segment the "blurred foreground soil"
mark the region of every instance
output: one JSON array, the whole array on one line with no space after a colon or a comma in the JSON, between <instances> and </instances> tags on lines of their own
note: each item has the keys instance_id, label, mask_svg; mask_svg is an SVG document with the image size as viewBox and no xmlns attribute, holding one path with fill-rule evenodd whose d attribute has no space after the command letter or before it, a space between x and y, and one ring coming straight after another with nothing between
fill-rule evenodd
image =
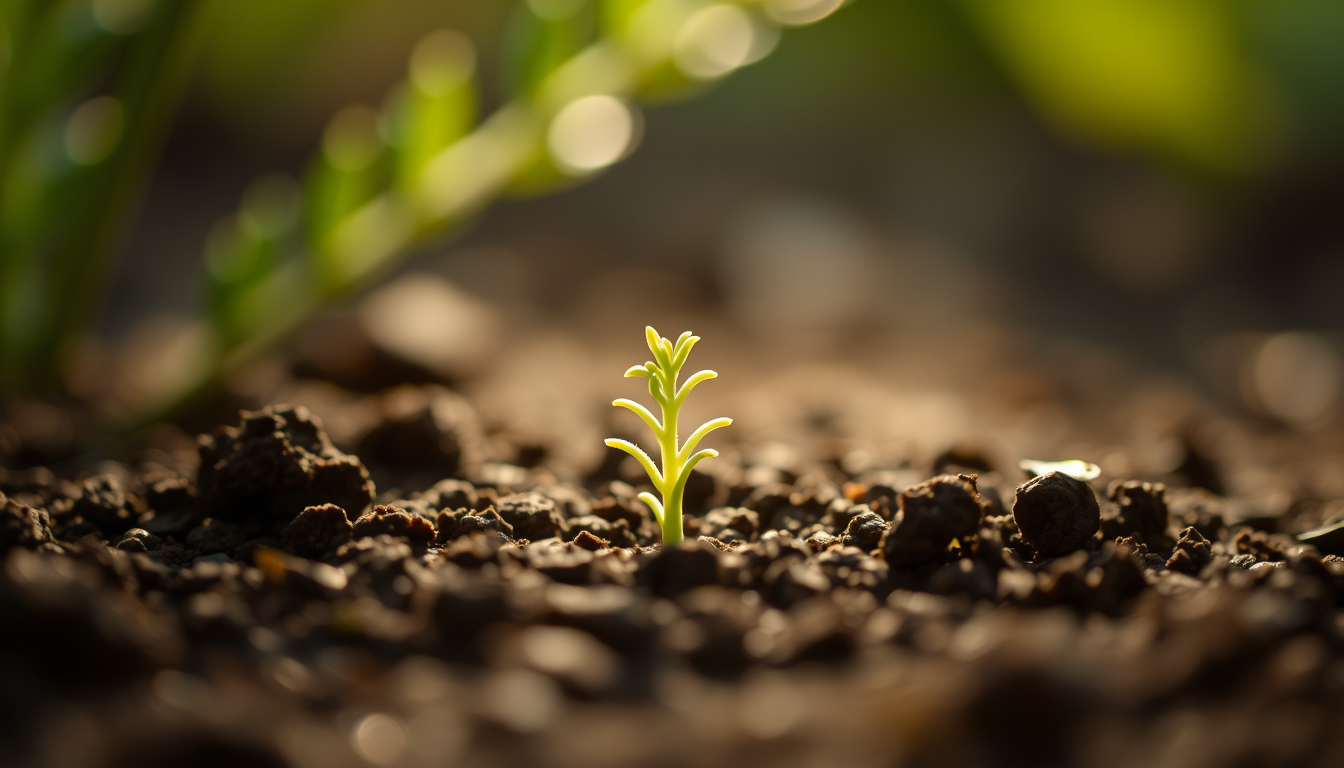
<instances>
[{"instance_id":1,"label":"blurred foreground soil","mask_svg":"<svg viewBox=\"0 0 1344 768\"><path fill-rule=\"evenodd\" d=\"M767 339L711 314L657 306L578 309L562 323L531 323L451 295L449 283L401 282L317 323L287 352L239 371L222 394L179 420L112 441L91 439L81 409L12 402L1 425L0 754L16 766L816 765L1109 766L1338 765L1344 758L1339 699L1344 692L1344 521L1344 439L1332 424L1300 430L1215 408L1190 384L1146 372L1103 350L1035 339L974 322L915 337L874 332ZM707 442L721 451L688 486L686 544L663 549L651 513L634 497L647 484L637 465L601 445L605 436L648 437L609 400L643 393L619 373L646 358L636 313L672 337L688 326L704 337L691 364L720 372L687 406L687 423L727 414L736 421ZM1022 459L1086 459L1102 470L1089 484L1049 475L1025 491Z\"/></svg>"}]
</instances>

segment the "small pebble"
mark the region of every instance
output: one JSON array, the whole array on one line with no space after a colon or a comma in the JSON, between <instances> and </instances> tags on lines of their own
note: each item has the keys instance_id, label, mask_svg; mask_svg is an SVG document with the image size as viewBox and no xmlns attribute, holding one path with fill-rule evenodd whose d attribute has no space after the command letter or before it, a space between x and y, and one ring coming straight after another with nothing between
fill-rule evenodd
<instances>
[{"instance_id":1,"label":"small pebble","mask_svg":"<svg viewBox=\"0 0 1344 768\"><path fill-rule=\"evenodd\" d=\"M1013 506L1013 516L1023 540L1041 556L1056 556L1070 553L1083 547L1098 530L1100 522L1099 505L1091 489L1086 483L1060 472L1051 472L1031 479L1017 488Z\"/></svg>"},{"instance_id":2,"label":"small pebble","mask_svg":"<svg viewBox=\"0 0 1344 768\"><path fill-rule=\"evenodd\" d=\"M844 530L842 538L844 546L853 546L868 552L878 547L882 536L889 527L885 520L878 514L870 510L864 505L857 505L863 511L851 518Z\"/></svg>"}]
</instances>

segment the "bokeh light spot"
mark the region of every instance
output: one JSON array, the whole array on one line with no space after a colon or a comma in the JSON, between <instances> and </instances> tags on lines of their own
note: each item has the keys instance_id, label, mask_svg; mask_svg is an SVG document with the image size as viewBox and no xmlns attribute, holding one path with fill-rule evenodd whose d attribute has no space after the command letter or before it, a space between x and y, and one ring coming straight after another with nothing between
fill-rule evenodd
<instances>
[{"instance_id":1,"label":"bokeh light spot","mask_svg":"<svg viewBox=\"0 0 1344 768\"><path fill-rule=\"evenodd\" d=\"M755 51L756 33L755 26L749 14L740 7L720 4L703 9L689 18L678 33L674 47L674 62L689 77L706 80L721 77L750 62Z\"/></svg>"},{"instance_id":2,"label":"bokeh light spot","mask_svg":"<svg viewBox=\"0 0 1344 768\"><path fill-rule=\"evenodd\" d=\"M773 20L781 24L796 26L814 23L826 17L843 5L844 0L764 0L763 10Z\"/></svg>"},{"instance_id":3,"label":"bokeh light spot","mask_svg":"<svg viewBox=\"0 0 1344 768\"><path fill-rule=\"evenodd\" d=\"M1329 415L1339 395L1344 369L1338 354L1327 341L1317 336L1303 333L1285 333L1268 338L1255 354L1250 372L1256 396L1260 404L1270 415L1302 427L1311 426Z\"/></svg>"},{"instance_id":4,"label":"bokeh light spot","mask_svg":"<svg viewBox=\"0 0 1344 768\"><path fill-rule=\"evenodd\" d=\"M390 765L398 761L407 751L408 743L406 731L400 722L391 716L381 713L375 713L366 716L357 722L351 732L351 743L355 750L365 759L371 763L382 766Z\"/></svg>"},{"instance_id":5,"label":"bokeh light spot","mask_svg":"<svg viewBox=\"0 0 1344 768\"><path fill-rule=\"evenodd\" d=\"M740 213L725 234L719 273L729 305L745 326L761 334L831 334L849 331L870 319L879 297L878 288L883 282L878 245L860 223L843 209L810 199L781 197L759 201Z\"/></svg>"},{"instance_id":6,"label":"bokeh light spot","mask_svg":"<svg viewBox=\"0 0 1344 768\"><path fill-rule=\"evenodd\" d=\"M556 717L563 702L560 691L552 681L543 675L525 670L504 670L495 674L486 681L481 694L485 708L500 722L517 731L527 733L541 731Z\"/></svg>"},{"instance_id":7,"label":"bokeh light spot","mask_svg":"<svg viewBox=\"0 0 1344 768\"><path fill-rule=\"evenodd\" d=\"M411 273L372 293L360 304L361 323L367 333L382 347L418 364L450 376L459 376L472 370L486 358L501 336L500 321L491 305L464 292L446 280L428 273Z\"/></svg>"},{"instance_id":8,"label":"bokeh light spot","mask_svg":"<svg viewBox=\"0 0 1344 768\"><path fill-rule=\"evenodd\" d=\"M471 40L464 35L453 30L439 30L424 37L415 47L409 60L409 76L416 88L430 95L444 95L460 87L469 80L475 68L476 54Z\"/></svg>"},{"instance_id":9,"label":"bokeh light spot","mask_svg":"<svg viewBox=\"0 0 1344 768\"><path fill-rule=\"evenodd\" d=\"M633 109L617 98L606 95L592 95L575 100L560 110L551 123L547 135L547 146L552 156L563 171L577 175L597 170L617 162L631 151L638 138L637 116Z\"/></svg>"}]
</instances>

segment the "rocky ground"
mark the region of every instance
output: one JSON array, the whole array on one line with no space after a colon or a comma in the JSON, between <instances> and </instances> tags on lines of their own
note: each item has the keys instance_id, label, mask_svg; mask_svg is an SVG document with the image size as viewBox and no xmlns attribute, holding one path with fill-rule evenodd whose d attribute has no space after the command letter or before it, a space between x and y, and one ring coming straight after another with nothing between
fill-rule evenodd
<instances>
[{"instance_id":1,"label":"rocky ground","mask_svg":"<svg viewBox=\"0 0 1344 768\"><path fill-rule=\"evenodd\" d=\"M634 475L615 452L583 475L557 479L536 447L519 445L500 461L468 400L432 384L370 396L377 417L335 446L316 417L300 406L248 411L190 445L170 429L143 438L133 457L60 474L38 467L0 470L0 754L14 766L417 766L421 765L1130 766L1338 765L1344 762L1344 558L1344 536L1332 529L1329 503L1296 504L1286 511L1199 487L1200 456L1191 451L1169 485L1107 474L1089 484L1059 473L1030 478L964 446L908 460L771 461L766 450L696 475L687 492L686 543L663 549Z\"/></svg>"}]
</instances>

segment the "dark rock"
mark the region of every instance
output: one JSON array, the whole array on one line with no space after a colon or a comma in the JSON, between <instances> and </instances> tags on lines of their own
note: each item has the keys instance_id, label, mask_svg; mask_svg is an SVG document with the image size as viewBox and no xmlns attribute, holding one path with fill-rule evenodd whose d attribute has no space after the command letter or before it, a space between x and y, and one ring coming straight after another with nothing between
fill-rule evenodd
<instances>
[{"instance_id":1,"label":"dark rock","mask_svg":"<svg viewBox=\"0 0 1344 768\"><path fill-rule=\"evenodd\" d=\"M1165 485L1137 480L1118 481L1111 482L1107 489L1107 497L1118 505L1115 514L1102 522L1102 529L1108 539L1137 533L1146 542L1156 542L1165 536L1168 523L1168 510Z\"/></svg>"},{"instance_id":2,"label":"dark rock","mask_svg":"<svg viewBox=\"0 0 1344 768\"><path fill-rule=\"evenodd\" d=\"M201 467L198 482L201 503L206 514L223 519L268 518L283 522L290 521L307 507L331 503L353 514L361 512L374 497L374 486L360 460L336 450L316 419L303 407L269 406L257 412L243 412L239 427L224 427L200 438Z\"/></svg>"},{"instance_id":3,"label":"dark rock","mask_svg":"<svg viewBox=\"0 0 1344 768\"><path fill-rule=\"evenodd\" d=\"M281 540L284 550L292 554L311 559L321 559L332 553L351 540L354 528L345 511L333 503L306 507L282 532Z\"/></svg>"},{"instance_id":4,"label":"dark rock","mask_svg":"<svg viewBox=\"0 0 1344 768\"><path fill-rule=\"evenodd\" d=\"M1100 522L1099 504L1088 484L1067 475L1055 471L1031 479L1017 488L1013 506L1013 515L1023 540L1040 555L1047 556L1063 555L1081 549L1098 530Z\"/></svg>"},{"instance_id":5,"label":"dark rock","mask_svg":"<svg viewBox=\"0 0 1344 768\"><path fill-rule=\"evenodd\" d=\"M83 480L80 484L80 494L74 498L69 513L91 522L107 533L120 533L132 527L140 512L135 499L124 489L120 479L113 475L100 475Z\"/></svg>"},{"instance_id":6,"label":"dark rock","mask_svg":"<svg viewBox=\"0 0 1344 768\"><path fill-rule=\"evenodd\" d=\"M512 526L515 536L535 541L559 536L563 530L563 522L554 502L538 493L523 493L506 496L499 499L496 506L499 516Z\"/></svg>"},{"instance_id":7,"label":"dark rock","mask_svg":"<svg viewBox=\"0 0 1344 768\"><path fill-rule=\"evenodd\" d=\"M439 545L445 545L459 538L475 533L490 533L495 538L506 541L512 541L514 537L514 529L507 521L503 520L493 507L489 507L479 512L462 508L451 512L447 511L440 513L436 523L438 531L435 540Z\"/></svg>"},{"instance_id":8,"label":"dark rock","mask_svg":"<svg viewBox=\"0 0 1344 768\"><path fill-rule=\"evenodd\" d=\"M719 507L705 514L700 523L700 534L728 541L736 539L746 542L755 538L759 529L759 514L753 510L743 507Z\"/></svg>"},{"instance_id":9,"label":"dark rock","mask_svg":"<svg viewBox=\"0 0 1344 768\"><path fill-rule=\"evenodd\" d=\"M374 537L384 535L408 540L413 543L427 544L434 541L436 533L433 525L423 517L394 506L376 505L373 509L356 520L353 526L353 538Z\"/></svg>"},{"instance_id":10,"label":"dark rock","mask_svg":"<svg viewBox=\"0 0 1344 768\"><path fill-rule=\"evenodd\" d=\"M54 541L49 517L46 510L32 508L17 502L0 493L0 554L14 547L34 548L42 544Z\"/></svg>"},{"instance_id":11,"label":"dark rock","mask_svg":"<svg viewBox=\"0 0 1344 768\"><path fill-rule=\"evenodd\" d=\"M885 520L878 514L869 510L865 505L857 505L862 511L851 517L843 532L842 541L845 546L856 547L865 552L878 548L883 535L887 532L889 526Z\"/></svg>"},{"instance_id":12,"label":"dark rock","mask_svg":"<svg viewBox=\"0 0 1344 768\"><path fill-rule=\"evenodd\" d=\"M810 549L814 552L821 552L840 541L840 539L824 531L816 531L806 538L805 542Z\"/></svg>"},{"instance_id":13,"label":"dark rock","mask_svg":"<svg viewBox=\"0 0 1344 768\"><path fill-rule=\"evenodd\" d=\"M162 540L157 536L143 529L133 527L119 538L115 544L116 549L128 552L148 553L158 549L162 544Z\"/></svg>"},{"instance_id":14,"label":"dark rock","mask_svg":"<svg viewBox=\"0 0 1344 768\"><path fill-rule=\"evenodd\" d=\"M894 566L936 562L946 559L948 547L955 538L963 540L978 532L982 513L974 476L964 475L943 475L925 481L902 492L898 498L900 513L880 541L886 561Z\"/></svg>"},{"instance_id":15,"label":"dark rock","mask_svg":"<svg viewBox=\"0 0 1344 768\"><path fill-rule=\"evenodd\" d=\"M464 480L454 479L447 479L438 482L428 491L423 494L423 498L435 509L449 511L464 508L470 510L479 509L478 502L479 497L476 488L470 483Z\"/></svg>"},{"instance_id":16,"label":"dark rock","mask_svg":"<svg viewBox=\"0 0 1344 768\"><path fill-rule=\"evenodd\" d=\"M1196 575L1212 561L1211 547L1210 542L1193 527L1188 527L1182 531L1174 552L1166 564L1168 568L1173 570L1191 575Z\"/></svg>"}]
</instances>

